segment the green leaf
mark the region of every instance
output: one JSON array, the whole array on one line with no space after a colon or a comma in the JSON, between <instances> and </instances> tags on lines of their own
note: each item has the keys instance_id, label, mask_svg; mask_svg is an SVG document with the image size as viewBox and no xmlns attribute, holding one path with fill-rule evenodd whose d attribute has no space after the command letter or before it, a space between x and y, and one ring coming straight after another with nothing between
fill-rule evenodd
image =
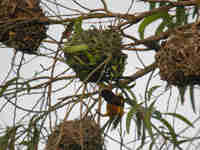
<instances>
[{"instance_id":1,"label":"green leaf","mask_svg":"<svg viewBox=\"0 0 200 150\"><path fill-rule=\"evenodd\" d=\"M152 115L151 111L147 110L148 111L145 111L144 123L147 130L152 140L153 142L154 140L153 133L151 123L151 113Z\"/></svg>"},{"instance_id":2,"label":"green leaf","mask_svg":"<svg viewBox=\"0 0 200 150\"><path fill-rule=\"evenodd\" d=\"M156 144L154 143L156 142L152 141L149 147L149 150L152 150L154 145Z\"/></svg>"},{"instance_id":3,"label":"green leaf","mask_svg":"<svg viewBox=\"0 0 200 150\"><path fill-rule=\"evenodd\" d=\"M32 144L30 140L27 146L27 150L35 150L36 148L36 147L33 143Z\"/></svg>"},{"instance_id":4,"label":"green leaf","mask_svg":"<svg viewBox=\"0 0 200 150\"><path fill-rule=\"evenodd\" d=\"M152 95L154 91L160 87L160 85L158 85L151 87L148 91L148 100L150 100Z\"/></svg>"},{"instance_id":5,"label":"green leaf","mask_svg":"<svg viewBox=\"0 0 200 150\"><path fill-rule=\"evenodd\" d=\"M196 113L196 110L194 96L194 86L192 85L190 85L189 90L190 95L190 99L192 107L194 113Z\"/></svg>"},{"instance_id":6,"label":"green leaf","mask_svg":"<svg viewBox=\"0 0 200 150\"><path fill-rule=\"evenodd\" d=\"M143 126L142 121L138 114L136 114L136 119L137 133L139 139L141 136L142 126L142 124Z\"/></svg>"},{"instance_id":7,"label":"green leaf","mask_svg":"<svg viewBox=\"0 0 200 150\"><path fill-rule=\"evenodd\" d=\"M173 128L168 121L162 118L160 119L159 119L163 124L164 125L168 128L170 135L171 133L172 141L173 143L177 144L177 137L175 132Z\"/></svg>"},{"instance_id":8,"label":"green leaf","mask_svg":"<svg viewBox=\"0 0 200 150\"><path fill-rule=\"evenodd\" d=\"M140 147L141 150L145 144L146 134L145 130L146 130L145 126L143 124L142 133L142 137Z\"/></svg>"},{"instance_id":9,"label":"green leaf","mask_svg":"<svg viewBox=\"0 0 200 150\"><path fill-rule=\"evenodd\" d=\"M82 17L80 17L76 19L74 23L74 30L76 33L80 33L78 32L82 31Z\"/></svg>"},{"instance_id":10,"label":"green leaf","mask_svg":"<svg viewBox=\"0 0 200 150\"><path fill-rule=\"evenodd\" d=\"M156 110L152 113L152 117L157 119L161 119L162 117L162 115L160 111L156 111Z\"/></svg>"},{"instance_id":11,"label":"green leaf","mask_svg":"<svg viewBox=\"0 0 200 150\"><path fill-rule=\"evenodd\" d=\"M103 125L103 127L101 128L102 131L105 132L105 133L108 132L114 120L114 118L111 118ZM107 130L105 131L105 129ZM107 128L107 129L106 129Z\"/></svg>"},{"instance_id":12,"label":"green leaf","mask_svg":"<svg viewBox=\"0 0 200 150\"><path fill-rule=\"evenodd\" d=\"M12 79L6 82L6 83L0 90L0 98L9 86L11 84L17 80L19 78L17 77L16 77Z\"/></svg>"},{"instance_id":13,"label":"green leaf","mask_svg":"<svg viewBox=\"0 0 200 150\"><path fill-rule=\"evenodd\" d=\"M130 111L128 113L126 119L126 128L128 134L130 131L131 121L135 113L137 112L138 108L139 107L132 107Z\"/></svg>"},{"instance_id":14,"label":"green leaf","mask_svg":"<svg viewBox=\"0 0 200 150\"><path fill-rule=\"evenodd\" d=\"M131 82L128 84L120 84L120 87L125 89L130 90L134 87L135 87L136 83L135 82Z\"/></svg>"},{"instance_id":15,"label":"green leaf","mask_svg":"<svg viewBox=\"0 0 200 150\"><path fill-rule=\"evenodd\" d=\"M187 16L185 12L186 11L184 7L185 6L177 6L176 9L176 24L177 26L182 25L186 22L184 21L188 19L187 18L186 16Z\"/></svg>"},{"instance_id":16,"label":"green leaf","mask_svg":"<svg viewBox=\"0 0 200 150\"><path fill-rule=\"evenodd\" d=\"M16 125L18 126L11 127L7 127L7 128L4 135L2 136L0 136L0 150L9 150L7 149L11 150L14 150L15 146L16 137L17 131L18 128L22 126L20 125Z\"/></svg>"},{"instance_id":17,"label":"green leaf","mask_svg":"<svg viewBox=\"0 0 200 150\"><path fill-rule=\"evenodd\" d=\"M130 106L135 107L136 104L137 106L137 99L135 95L131 90L132 89L122 88L121 89L122 91L126 97L125 102L130 105ZM133 97L130 97L131 96Z\"/></svg>"},{"instance_id":18,"label":"green leaf","mask_svg":"<svg viewBox=\"0 0 200 150\"><path fill-rule=\"evenodd\" d=\"M188 139L186 140L181 140L177 142L179 145L185 143L189 143L187 142L194 140L192 139Z\"/></svg>"},{"instance_id":19,"label":"green leaf","mask_svg":"<svg viewBox=\"0 0 200 150\"><path fill-rule=\"evenodd\" d=\"M162 31L163 33L163 31L167 25L169 23L167 21L163 21L163 23L162 21L156 30L156 33L154 34L159 35Z\"/></svg>"},{"instance_id":20,"label":"green leaf","mask_svg":"<svg viewBox=\"0 0 200 150\"><path fill-rule=\"evenodd\" d=\"M146 17L140 25L138 31L141 39L144 39L144 32L146 27L153 22L159 19L163 19L170 16L169 15L168 13L163 11L164 12L156 13L155 13L150 16Z\"/></svg>"},{"instance_id":21,"label":"green leaf","mask_svg":"<svg viewBox=\"0 0 200 150\"><path fill-rule=\"evenodd\" d=\"M39 129L38 129L36 124L35 124L33 134L33 136L31 140L32 145L31 143L32 147L31 148L33 147L34 149L33 150L37 149L36 148L36 146L37 148L40 140L40 133Z\"/></svg>"},{"instance_id":22,"label":"green leaf","mask_svg":"<svg viewBox=\"0 0 200 150\"><path fill-rule=\"evenodd\" d=\"M1 144L0 149L1 150L7 150L9 141L9 137L6 133L6 135L0 137L0 146Z\"/></svg>"},{"instance_id":23,"label":"green leaf","mask_svg":"<svg viewBox=\"0 0 200 150\"><path fill-rule=\"evenodd\" d=\"M159 3L159 7L165 6L168 5L168 2L163 2L165 1Z\"/></svg>"},{"instance_id":24,"label":"green leaf","mask_svg":"<svg viewBox=\"0 0 200 150\"><path fill-rule=\"evenodd\" d=\"M127 85L130 90L132 88L135 87L136 83L135 82L129 85Z\"/></svg>"},{"instance_id":25,"label":"green leaf","mask_svg":"<svg viewBox=\"0 0 200 150\"><path fill-rule=\"evenodd\" d=\"M64 53L65 52L71 54L79 52L86 51L89 49L88 45L84 44L79 44L81 45L67 46L66 46L62 49Z\"/></svg>"},{"instance_id":26,"label":"green leaf","mask_svg":"<svg viewBox=\"0 0 200 150\"><path fill-rule=\"evenodd\" d=\"M194 127L192 123L187 119L183 116L179 114L175 113L164 113L162 114L169 115L175 117L179 119L185 123L192 127Z\"/></svg>"},{"instance_id":27,"label":"green leaf","mask_svg":"<svg viewBox=\"0 0 200 150\"><path fill-rule=\"evenodd\" d=\"M80 57L76 56L71 56L74 58L70 60L72 60L72 64L71 62L72 66L73 64L78 62L80 65L87 65ZM75 61L77 62L74 62Z\"/></svg>"},{"instance_id":28,"label":"green leaf","mask_svg":"<svg viewBox=\"0 0 200 150\"><path fill-rule=\"evenodd\" d=\"M198 15L199 10L198 12L199 8L199 6L194 6L194 9L192 15L192 19L194 19L196 15Z\"/></svg>"},{"instance_id":29,"label":"green leaf","mask_svg":"<svg viewBox=\"0 0 200 150\"><path fill-rule=\"evenodd\" d=\"M2 87L0 91L0 97L1 97L8 87L8 85L6 85Z\"/></svg>"},{"instance_id":30,"label":"green leaf","mask_svg":"<svg viewBox=\"0 0 200 150\"><path fill-rule=\"evenodd\" d=\"M184 102L184 97L187 87L185 86L179 86L178 88L181 100L181 104L185 103Z\"/></svg>"},{"instance_id":31,"label":"green leaf","mask_svg":"<svg viewBox=\"0 0 200 150\"><path fill-rule=\"evenodd\" d=\"M165 131L159 130L159 128L157 128L153 123L152 125L153 129L157 131L158 134L164 137L164 139L165 139L169 138L164 134L166 134ZM159 120L159 119L158 118L158 120Z\"/></svg>"},{"instance_id":32,"label":"green leaf","mask_svg":"<svg viewBox=\"0 0 200 150\"><path fill-rule=\"evenodd\" d=\"M150 3L149 7L150 5L149 9L151 10L155 8L156 7L156 3Z\"/></svg>"},{"instance_id":33,"label":"green leaf","mask_svg":"<svg viewBox=\"0 0 200 150\"><path fill-rule=\"evenodd\" d=\"M78 34L82 32L83 31L82 26L82 17L78 17L80 18L77 18L74 24L74 29L75 33L79 33Z\"/></svg>"},{"instance_id":34,"label":"green leaf","mask_svg":"<svg viewBox=\"0 0 200 150\"><path fill-rule=\"evenodd\" d=\"M94 55L90 54L88 51L84 51L84 53L87 57L89 60L89 65L93 65L96 64L96 60Z\"/></svg>"},{"instance_id":35,"label":"green leaf","mask_svg":"<svg viewBox=\"0 0 200 150\"><path fill-rule=\"evenodd\" d=\"M137 100L137 99L135 95L132 91L133 90L128 89L127 90L131 96L131 99L134 99L132 100L136 102Z\"/></svg>"},{"instance_id":36,"label":"green leaf","mask_svg":"<svg viewBox=\"0 0 200 150\"><path fill-rule=\"evenodd\" d=\"M31 90L31 87L29 83L27 83L29 82L25 83L27 87L27 93L29 94Z\"/></svg>"},{"instance_id":37,"label":"green leaf","mask_svg":"<svg viewBox=\"0 0 200 150\"><path fill-rule=\"evenodd\" d=\"M121 119L122 119L120 115L118 115L114 117L112 124L112 130L116 129L119 123L121 123Z\"/></svg>"}]
</instances>

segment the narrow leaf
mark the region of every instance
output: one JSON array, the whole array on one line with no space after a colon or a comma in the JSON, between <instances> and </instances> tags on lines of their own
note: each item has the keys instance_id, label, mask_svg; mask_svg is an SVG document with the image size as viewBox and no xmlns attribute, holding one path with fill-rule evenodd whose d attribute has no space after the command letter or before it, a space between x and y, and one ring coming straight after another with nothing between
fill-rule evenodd
<instances>
[{"instance_id":1,"label":"narrow leaf","mask_svg":"<svg viewBox=\"0 0 200 150\"><path fill-rule=\"evenodd\" d=\"M181 104L185 103L184 102L184 97L187 87L185 86L181 87L180 85L178 88L181 100Z\"/></svg>"},{"instance_id":2,"label":"narrow leaf","mask_svg":"<svg viewBox=\"0 0 200 150\"><path fill-rule=\"evenodd\" d=\"M156 7L156 3L150 3L149 8L151 10L155 8Z\"/></svg>"},{"instance_id":3,"label":"narrow leaf","mask_svg":"<svg viewBox=\"0 0 200 150\"><path fill-rule=\"evenodd\" d=\"M165 1L159 3L159 7L165 6L168 5L168 2L163 2Z\"/></svg>"},{"instance_id":4,"label":"narrow leaf","mask_svg":"<svg viewBox=\"0 0 200 150\"><path fill-rule=\"evenodd\" d=\"M143 126L141 118L137 115L139 114L136 114L136 118L137 118L136 122L137 130L138 140L141 136L142 130L142 124Z\"/></svg>"},{"instance_id":5,"label":"narrow leaf","mask_svg":"<svg viewBox=\"0 0 200 150\"><path fill-rule=\"evenodd\" d=\"M18 79L18 77L16 77L12 79L6 82L6 83L0 90L0 98L6 90L9 86L9 85Z\"/></svg>"},{"instance_id":6,"label":"narrow leaf","mask_svg":"<svg viewBox=\"0 0 200 150\"><path fill-rule=\"evenodd\" d=\"M143 128L142 129L143 131L142 134L143 132L142 137L140 148L141 150L145 144L146 134L145 129L146 129L144 125L143 124Z\"/></svg>"},{"instance_id":7,"label":"narrow leaf","mask_svg":"<svg viewBox=\"0 0 200 150\"><path fill-rule=\"evenodd\" d=\"M126 119L126 128L128 134L130 131L131 121L134 115L137 111L137 107L132 107L130 111L128 113Z\"/></svg>"},{"instance_id":8,"label":"narrow leaf","mask_svg":"<svg viewBox=\"0 0 200 150\"><path fill-rule=\"evenodd\" d=\"M176 9L176 25L178 26L179 25L183 25L185 22L186 17L185 19L185 17L186 15L184 6L177 6Z\"/></svg>"},{"instance_id":9,"label":"narrow leaf","mask_svg":"<svg viewBox=\"0 0 200 150\"><path fill-rule=\"evenodd\" d=\"M125 102L130 105L130 106L135 107L135 105L137 105L137 99L135 95L130 89L126 89L126 91L123 88L122 91L126 97ZM130 97L130 94L132 97ZM128 93L127 92L128 91ZM128 94L129 93L129 94Z\"/></svg>"},{"instance_id":10,"label":"narrow leaf","mask_svg":"<svg viewBox=\"0 0 200 150\"><path fill-rule=\"evenodd\" d=\"M70 53L71 54L84 51L88 50L88 46L85 44L81 44L79 45L70 46L66 46L63 48L63 52Z\"/></svg>"},{"instance_id":11,"label":"narrow leaf","mask_svg":"<svg viewBox=\"0 0 200 150\"><path fill-rule=\"evenodd\" d=\"M175 117L179 119L185 123L192 127L194 127L192 123L187 119L183 116L179 114L175 113L164 113L165 115L169 115Z\"/></svg>"},{"instance_id":12,"label":"narrow leaf","mask_svg":"<svg viewBox=\"0 0 200 150\"><path fill-rule=\"evenodd\" d=\"M159 13L154 13L153 15L146 17L140 25L138 31L141 39L144 39L144 32L146 27L153 22L159 19L169 17L168 13L166 12L161 12Z\"/></svg>"},{"instance_id":13,"label":"narrow leaf","mask_svg":"<svg viewBox=\"0 0 200 150\"><path fill-rule=\"evenodd\" d=\"M152 140L154 141L152 128L151 123L151 114L153 114L149 111L145 111L144 123L147 130Z\"/></svg>"},{"instance_id":14,"label":"narrow leaf","mask_svg":"<svg viewBox=\"0 0 200 150\"><path fill-rule=\"evenodd\" d=\"M192 18L193 20L198 13L199 7L200 6L194 6L193 12L192 14Z\"/></svg>"},{"instance_id":15,"label":"narrow leaf","mask_svg":"<svg viewBox=\"0 0 200 150\"><path fill-rule=\"evenodd\" d=\"M9 143L9 136L6 134L2 136L0 136L0 150L7 150Z\"/></svg>"},{"instance_id":16,"label":"narrow leaf","mask_svg":"<svg viewBox=\"0 0 200 150\"><path fill-rule=\"evenodd\" d=\"M149 150L152 150L154 145L156 144L154 143L156 142L152 141L149 147Z\"/></svg>"},{"instance_id":17,"label":"narrow leaf","mask_svg":"<svg viewBox=\"0 0 200 150\"><path fill-rule=\"evenodd\" d=\"M169 22L163 21L163 23L162 21L156 30L156 33L154 34L158 35L162 32L163 32L168 23Z\"/></svg>"},{"instance_id":18,"label":"narrow leaf","mask_svg":"<svg viewBox=\"0 0 200 150\"><path fill-rule=\"evenodd\" d=\"M154 91L160 87L160 85L158 85L151 87L148 91L148 100L150 100L152 95Z\"/></svg>"},{"instance_id":19,"label":"narrow leaf","mask_svg":"<svg viewBox=\"0 0 200 150\"><path fill-rule=\"evenodd\" d=\"M83 31L82 26L82 17L80 17L75 21L74 28L75 33L81 33Z\"/></svg>"},{"instance_id":20,"label":"narrow leaf","mask_svg":"<svg viewBox=\"0 0 200 150\"><path fill-rule=\"evenodd\" d=\"M127 89L127 90L131 96L131 97L136 103L137 99L134 93L129 89Z\"/></svg>"},{"instance_id":21,"label":"narrow leaf","mask_svg":"<svg viewBox=\"0 0 200 150\"><path fill-rule=\"evenodd\" d=\"M160 119L159 119L163 124L164 125L168 128L169 132L171 135L173 142L173 143L177 143L177 137L173 128L168 121L162 118Z\"/></svg>"},{"instance_id":22,"label":"narrow leaf","mask_svg":"<svg viewBox=\"0 0 200 150\"><path fill-rule=\"evenodd\" d=\"M194 96L194 86L192 85L189 87L190 99L192 107L194 113L196 113L196 110Z\"/></svg>"},{"instance_id":23,"label":"narrow leaf","mask_svg":"<svg viewBox=\"0 0 200 150\"><path fill-rule=\"evenodd\" d=\"M27 93L29 94L31 90L31 87L29 83L28 82L26 83L27 89Z\"/></svg>"}]
</instances>

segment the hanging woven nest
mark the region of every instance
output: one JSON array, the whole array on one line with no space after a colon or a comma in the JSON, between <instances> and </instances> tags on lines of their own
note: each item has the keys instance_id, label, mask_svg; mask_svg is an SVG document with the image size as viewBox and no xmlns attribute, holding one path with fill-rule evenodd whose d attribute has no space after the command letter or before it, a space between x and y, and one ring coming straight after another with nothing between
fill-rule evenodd
<instances>
[{"instance_id":1,"label":"hanging woven nest","mask_svg":"<svg viewBox=\"0 0 200 150\"><path fill-rule=\"evenodd\" d=\"M1 42L8 47L11 47L17 50L27 53L31 54L36 52L41 43L43 39L47 37L46 32L48 27L44 24L39 22L39 18L46 18L39 4L40 4L40 0L1 0L0 3L0 42Z\"/></svg>"},{"instance_id":2,"label":"hanging woven nest","mask_svg":"<svg viewBox=\"0 0 200 150\"><path fill-rule=\"evenodd\" d=\"M102 136L102 130L101 132L99 125L93 120L88 119L90 118L84 118L86 119L78 120L65 121L60 124L61 125L56 126L55 130L54 131L48 138L47 144L45 150L55 150L59 149L66 150L103 150L105 149L104 140ZM58 142L60 134L61 134L61 137L57 148L56 146L57 142Z\"/></svg>"},{"instance_id":3,"label":"hanging woven nest","mask_svg":"<svg viewBox=\"0 0 200 150\"><path fill-rule=\"evenodd\" d=\"M82 32L73 33L72 36L65 45L64 50L63 50L66 58L66 62L74 71L78 77L81 81L92 82L104 81L115 80L119 79L122 75L124 71L125 66L127 57L127 55L122 52L122 38L120 32L115 29L111 27L107 29L99 29L95 27L90 29L81 31Z\"/></svg>"},{"instance_id":4,"label":"hanging woven nest","mask_svg":"<svg viewBox=\"0 0 200 150\"><path fill-rule=\"evenodd\" d=\"M185 87L188 85L193 85L197 84L200 85L200 32L200 26L198 25L193 25L192 27L185 29L177 29L169 38L163 45L161 49L156 55L156 61L158 66L160 70L160 73L161 79L166 81L171 85L176 85L179 87Z\"/></svg>"}]
</instances>

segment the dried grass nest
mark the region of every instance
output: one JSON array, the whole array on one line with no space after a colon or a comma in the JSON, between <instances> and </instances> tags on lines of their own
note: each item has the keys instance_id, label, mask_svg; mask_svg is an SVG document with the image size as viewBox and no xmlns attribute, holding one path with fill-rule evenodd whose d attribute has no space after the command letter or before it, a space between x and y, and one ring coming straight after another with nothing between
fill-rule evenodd
<instances>
[{"instance_id":1,"label":"dried grass nest","mask_svg":"<svg viewBox=\"0 0 200 150\"><path fill-rule=\"evenodd\" d=\"M46 32L48 27L44 24L39 21L39 18L47 18L40 7L40 0L1 0L0 3L0 42L1 42L8 47L11 47L17 50L22 51L29 54L34 53L35 53L40 45L42 40L47 37Z\"/></svg>"},{"instance_id":2,"label":"dried grass nest","mask_svg":"<svg viewBox=\"0 0 200 150\"><path fill-rule=\"evenodd\" d=\"M177 29L168 39L163 45L160 51L157 52L156 56L155 56L158 67L160 70L160 75L161 79L166 81L170 85L175 85L180 87L184 87L188 85L196 85L194 84L200 85L200 31L200 26L196 24L195 23L192 27L184 29Z\"/></svg>"},{"instance_id":3,"label":"dried grass nest","mask_svg":"<svg viewBox=\"0 0 200 150\"><path fill-rule=\"evenodd\" d=\"M48 137L47 145L45 150L55 150L55 146L58 140L60 134L62 135L60 141L57 147L63 150L82 150L83 147L83 150L103 150L105 149L103 136L102 135L102 131L101 131L99 126L94 120L90 120L90 118L84 118L86 119L65 121L55 127L55 129L52 134ZM62 129L62 133L60 133L61 131Z\"/></svg>"},{"instance_id":4,"label":"dried grass nest","mask_svg":"<svg viewBox=\"0 0 200 150\"><path fill-rule=\"evenodd\" d=\"M94 27L87 30L83 30L82 32L72 34L72 38L65 44L64 51L66 62L73 70L81 81L88 79L87 82L91 82L108 81L113 80L111 81L117 80L121 77L124 71L126 63L127 55L122 52L122 37L119 31L111 27L106 29Z\"/></svg>"}]
</instances>

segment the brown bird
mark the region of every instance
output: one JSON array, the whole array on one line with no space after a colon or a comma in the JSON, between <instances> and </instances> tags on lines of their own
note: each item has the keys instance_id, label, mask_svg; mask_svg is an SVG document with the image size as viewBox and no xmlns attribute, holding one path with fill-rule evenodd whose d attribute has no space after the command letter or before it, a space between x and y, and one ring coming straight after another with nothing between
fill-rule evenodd
<instances>
[{"instance_id":1,"label":"brown bird","mask_svg":"<svg viewBox=\"0 0 200 150\"><path fill-rule=\"evenodd\" d=\"M106 108L106 113L104 114L100 114L105 117L107 116L110 117L110 126L113 122L113 128L115 129L120 121L121 121L121 119L124 113L124 101L123 97L119 95L115 95L112 91L107 89L103 89L101 92L101 96L104 98L107 103Z\"/></svg>"}]
</instances>

